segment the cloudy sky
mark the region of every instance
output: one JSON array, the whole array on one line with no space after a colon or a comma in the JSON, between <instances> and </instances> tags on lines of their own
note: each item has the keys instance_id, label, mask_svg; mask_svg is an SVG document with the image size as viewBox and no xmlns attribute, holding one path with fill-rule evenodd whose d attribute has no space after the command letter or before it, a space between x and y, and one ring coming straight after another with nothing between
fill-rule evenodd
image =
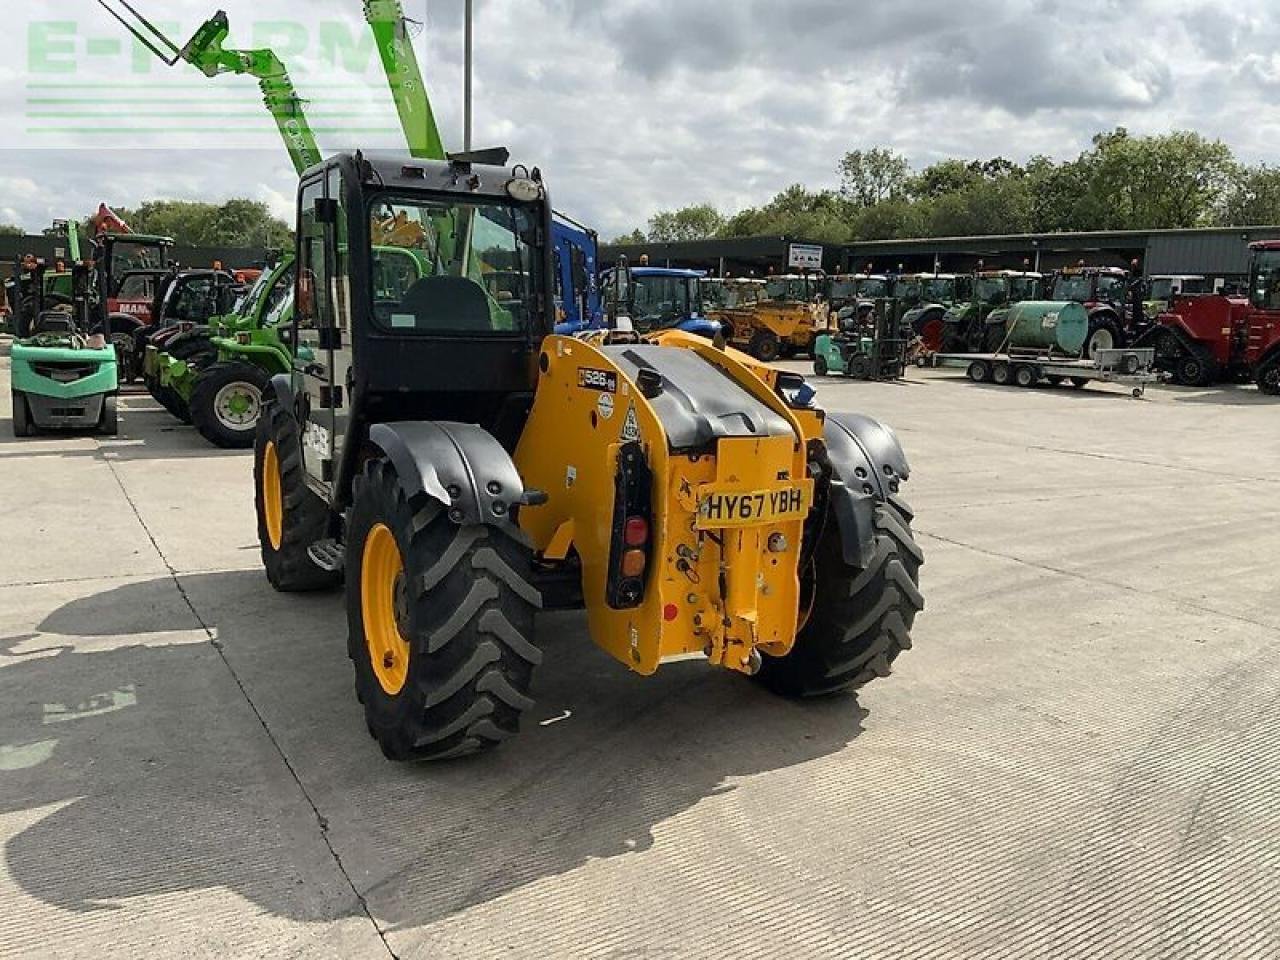
<instances>
[{"instance_id":1,"label":"cloudy sky","mask_svg":"<svg viewBox=\"0 0 1280 960\"><path fill-rule=\"evenodd\" d=\"M475 144L510 146L514 158L543 167L557 205L611 237L642 223L654 210L709 200L727 213L766 200L790 183L833 185L837 160L848 149L888 145L921 166L943 157L1074 157L1096 131L1122 124L1141 134L1187 127L1224 140L1246 161L1280 163L1280 5L1270 0L899 0L476 0ZM263 200L284 216L291 210L294 174L249 78L205 78L187 65L168 69L118 40L124 33L93 0L29 0L6 14L9 53L0 65L0 220L39 230L55 217L85 214L101 200L124 207L152 197L218 200L241 195ZM357 146L393 147L400 141L389 96L373 55L354 46L366 38L358 0L131 0L183 41L219 5L230 14L233 47L269 42L285 54L326 152ZM406 15L424 24L416 42L447 146L461 147L462 0L405 0Z\"/></svg>"}]
</instances>

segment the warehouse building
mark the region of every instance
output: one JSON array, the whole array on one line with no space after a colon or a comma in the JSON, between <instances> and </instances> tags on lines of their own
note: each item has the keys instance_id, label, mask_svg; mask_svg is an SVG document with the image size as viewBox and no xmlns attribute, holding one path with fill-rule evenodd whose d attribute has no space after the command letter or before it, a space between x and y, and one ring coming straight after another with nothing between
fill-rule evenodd
<instances>
[{"instance_id":1,"label":"warehouse building","mask_svg":"<svg viewBox=\"0 0 1280 960\"><path fill-rule=\"evenodd\" d=\"M1041 270L1045 272L1080 263L1128 267L1136 260L1146 275L1201 275L1237 285L1247 278L1250 242L1280 238L1280 226L1248 227L1171 230L1086 232L875 241L823 246L823 266L829 272L935 272L969 272L979 267ZM812 245L813 241L785 236L667 243L612 245L602 249L602 262L611 263L623 254L634 264L645 254L653 266L687 266L730 275L763 275L787 271L792 244Z\"/></svg>"}]
</instances>

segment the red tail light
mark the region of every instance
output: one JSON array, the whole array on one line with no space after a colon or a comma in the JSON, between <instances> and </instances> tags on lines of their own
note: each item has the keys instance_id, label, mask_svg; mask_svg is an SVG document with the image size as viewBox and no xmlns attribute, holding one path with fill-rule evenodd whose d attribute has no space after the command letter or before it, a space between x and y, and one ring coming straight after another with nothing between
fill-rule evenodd
<instances>
[{"instance_id":1,"label":"red tail light","mask_svg":"<svg viewBox=\"0 0 1280 960\"><path fill-rule=\"evenodd\" d=\"M649 540L649 528L648 521L641 517L632 517L627 519L624 529L624 542L627 547L643 547Z\"/></svg>"}]
</instances>

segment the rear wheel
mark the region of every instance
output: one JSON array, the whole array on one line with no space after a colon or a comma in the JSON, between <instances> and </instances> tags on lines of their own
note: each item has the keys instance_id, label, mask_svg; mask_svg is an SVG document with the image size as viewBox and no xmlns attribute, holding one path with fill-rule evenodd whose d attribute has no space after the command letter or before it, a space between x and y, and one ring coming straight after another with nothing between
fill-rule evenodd
<instances>
[{"instance_id":1,"label":"rear wheel","mask_svg":"<svg viewBox=\"0 0 1280 960\"><path fill-rule=\"evenodd\" d=\"M992 382L998 385L1004 386L1009 384L1011 379L1011 369L1008 363L1001 361L994 364L992 370Z\"/></svg>"},{"instance_id":2,"label":"rear wheel","mask_svg":"<svg viewBox=\"0 0 1280 960\"><path fill-rule=\"evenodd\" d=\"M970 364L967 373L969 379L976 383L985 383L990 379L991 373L989 365L984 361L975 361Z\"/></svg>"},{"instance_id":3,"label":"rear wheel","mask_svg":"<svg viewBox=\"0 0 1280 960\"><path fill-rule=\"evenodd\" d=\"M924 602L917 583L924 555L914 540L910 526L911 514L904 504L893 500L877 504L874 517L875 550L867 567L861 571L845 563L838 524L827 523L814 556L812 608L791 652L783 658L765 656L758 677L768 688L787 696L808 697L857 688L877 677L888 676L894 659L911 646L910 629Z\"/></svg>"},{"instance_id":4,"label":"rear wheel","mask_svg":"<svg viewBox=\"0 0 1280 960\"><path fill-rule=\"evenodd\" d=\"M25 396L22 392L16 390L12 392L12 424L15 437L23 438L33 436L35 432L34 424L31 417Z\"/></svg>"},{"instance_id":5,"label":"rear wheel","mask_svg":"<svg viewBox=\"0 0 1280 960\"><path fill-rule=\"evenodd\" d=\"M307 487L304 478L298 423L292 412L273 401L268 403L258 425L254 458L255 502L261 554L269 582L280 592L301 592L331 588L340 582L341 574L322 569L309 557L308 548L326 535L327 508L325 503Z\"/></svg>"},{"instance_id":6,"label":"rear wheel","mask_svg":"<svg viewBox=\"0 0 1280 960\"><path fill-rule=\"evenodd\" d=\"M1037 371L1032 366L1022 365L1015 370L1014 377L1016 384L1020 387L1026 388L1033 387L1038 381L1039 377Z\"/></svg>"},{"instance_id":7,"label":"rear wheel","mask_svg":"<svg viewBox=\"0 0 1280 960\"><path fill-rule=\"evenodd\" d=\"M228 449L244 449L253 446L255 434L269 380L265 372L256 365L238 361L211 365L197 376L189 405L193 423L202 436L217 446Z\"/></svg>"},{"instance_id":8,"label":"rear wheel","mask_svg":"<svg viewBox=\"0 0 1280 960\"><path fill-rule=\"evenodd\" d=\"M779 358L781 351L781 344L776 334L768 330L760 330L751 338L749 350L752 356L763 362L773 362Z\"/></svg>"},{"instance_id":9,"label":"rear wheel","mask_svg":"<svg viewBox=\"0 0 1280 960\"><path fill-rule=\"evenodd\" d=\"M387 757L394 760L446 759L490 748L518 732L520 715L533 705L530 694L533 670L542 657L532 640L535 614L542 600L530 581L533 554L514 527L460 526L450 520L446 509L434 501L415 513L393 468L385 461L374 459L356 481L347 552L352 561L346 588L350 654L355 667L357 695L364 705L368 727Z\"/></svg>"},{"instance_id":10,"label":"rear wheel","mask_svg":"<svg viewBox=\"0 0 1280 960\"><path fill-rule=\"evenodd\" d=\"M826 357L818 353L814 358L814 369L815 375L824 376L828 374L829 370Z\"/></svg>"}]
</instances>

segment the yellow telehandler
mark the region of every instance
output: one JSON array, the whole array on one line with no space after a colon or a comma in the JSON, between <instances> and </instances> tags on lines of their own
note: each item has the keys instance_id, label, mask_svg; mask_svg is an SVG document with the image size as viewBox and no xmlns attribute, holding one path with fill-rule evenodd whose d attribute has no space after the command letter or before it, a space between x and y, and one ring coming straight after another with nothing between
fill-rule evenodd
<instances>
[{"instance_id":1,"label":"yellow telehandler","mask_svg":"<svg viewBox=\"0 0 1280 960\"><path fill-rule=\"evenodd\" d=\"M533 702L532 674L544 655L533 634L538 609L584 606L592 640L636 674L651 675L665 663L694 658L757 679L784 695L809 696L850 689L889 673L923 604L917 581L922 555L911 534L911 512L899 495L910 469L893 430L861 415L824 413L804 380L688 334L668 331L647 342L623 335L556 336L550 200L539 170L509 163L501 150L452 155L444 162L346 152L305 171L299 186L294 342L300 347L293 372L273 379L255 445L255 484L259 539L268 579L280 591L320 590L345 580L349 651L369 729L388 758L443 759L482 750L511 737ZM400 290L372 284L375 241L408 244L431 269ZM482 281L501 270L504 296L497 299ZM373 237L371 224L406 225Z\"/></svg>"}]
</instances>

